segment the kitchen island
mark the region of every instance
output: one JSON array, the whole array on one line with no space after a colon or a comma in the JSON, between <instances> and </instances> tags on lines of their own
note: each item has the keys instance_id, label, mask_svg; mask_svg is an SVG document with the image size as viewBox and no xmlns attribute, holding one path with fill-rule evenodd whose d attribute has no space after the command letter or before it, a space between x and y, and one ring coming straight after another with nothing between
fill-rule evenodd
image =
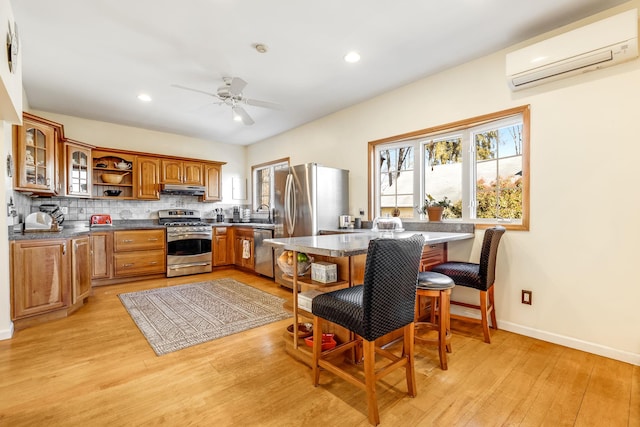
<instances>
[{"instance_id":1,"label":"kitchen island","mask_svg":"<svg viewBox=\"0 0 640 427\"><path fill-rule=\"evenodd\" d=\"M400 238L406 238L416 234L422 234L425 239L425 247L421 269L425 270L430 268L430 261L429 249L433 248L439 251L438 263L446 261L447 243L454 241L473 239L475 233L457 232L407 231L390 233L366 231L356 233L337 234L268 239L263 244L293 252L293 276L286 278L292 282L292 289L297 289L304 292L310 290L325 292L362 283L366 256L370 240L383 237ZM333 283L324 283L311 280L308 273L302 276L298 276L298 253L305 253L314 257L316 261L327 261L338 265L338 281ZM305 363L310 364L311 356L310 351L297 351L302 348L299 341L298 325L300 317L308 319L313 318L310 310L300 309L298 301L298 294L294 292L292 300L294 318L292 338L288 339L285 347L290 354ZM337 326L330 331L336 333L337 337L345 339L349 332Z\"/></svg>"}]
</instances>

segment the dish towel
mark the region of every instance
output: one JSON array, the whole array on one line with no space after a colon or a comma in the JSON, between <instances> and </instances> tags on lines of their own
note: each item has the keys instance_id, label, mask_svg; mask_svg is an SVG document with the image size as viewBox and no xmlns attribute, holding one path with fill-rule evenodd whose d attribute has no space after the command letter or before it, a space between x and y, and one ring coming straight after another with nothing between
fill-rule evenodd
<instances>
[{"instance_id":1,"label":"dish towel","mask_svg":"<svg viewBox=\"0 0 640 427\"><path fill-rule=\"evenodd\" d=\"M250 254L250 241L248 240L243 240L243 250L242 257L245 259L249 259L251 255Z\"/></svg>"}]
</instances>

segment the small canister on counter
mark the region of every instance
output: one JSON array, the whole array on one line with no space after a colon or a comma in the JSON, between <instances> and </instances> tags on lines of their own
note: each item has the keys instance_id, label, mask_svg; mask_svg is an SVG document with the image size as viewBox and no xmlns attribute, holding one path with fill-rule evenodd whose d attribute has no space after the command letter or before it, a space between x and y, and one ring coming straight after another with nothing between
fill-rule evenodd
<instances>
[{"instance_id":1,"label":"small canister on counter","mask_svg":"<svg viewBox=\"0 0 640 427\"><path fill-rule=\"evenodd\" d=\"M354 228L357 229L361 229L362 225L361 221L361 217L360 219L359 217L354 219Z\"/></svg>"}]
</instances>

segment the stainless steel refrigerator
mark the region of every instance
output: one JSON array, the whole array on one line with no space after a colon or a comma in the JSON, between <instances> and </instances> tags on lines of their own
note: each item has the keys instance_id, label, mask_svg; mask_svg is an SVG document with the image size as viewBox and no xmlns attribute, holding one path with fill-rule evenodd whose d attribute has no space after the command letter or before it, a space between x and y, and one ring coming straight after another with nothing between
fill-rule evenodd
<instances>
[{"instance_id":1,"label":"stainless steel refrigerator","mask_svg":"<svg viewBox=\"0 0 640 427\"><path fill-rule=\"evenodd\" d=\"M326 167L315 163L308 163L287 168L276 169L274 178L275 188L275 197L274 216L275 228L274 237L286 237L309 236L318 234L319 230L337 228L340 215L348 215L349 203L349 170ZM282 272L275 261L282 251L276 251L274 255L274 268L276 282L284 286L291 287L291 283L282 279Z\"/></svg>"}]
</instances>

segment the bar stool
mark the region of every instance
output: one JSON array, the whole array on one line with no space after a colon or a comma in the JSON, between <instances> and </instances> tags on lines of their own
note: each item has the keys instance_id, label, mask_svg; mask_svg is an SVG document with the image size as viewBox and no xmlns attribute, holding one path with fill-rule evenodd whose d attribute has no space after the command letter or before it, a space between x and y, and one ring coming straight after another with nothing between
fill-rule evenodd
<instances>
[{"instance_id":1,"label":"bar stool","mask_svg":"<svg viewBox=\"0 0 640 427\"><path fill-rule=\"evenodd\" d=\"M438 348L440 364L442 370L448 369L446 352L451 352L450 309L450 298L451 292L455 285L454 281L446 275L430 271L418 273L415 318L415 341L420 343L437 344ZM430 299L430 318L428 322L422 321L418 321L418 305L420 301L420 297L425 297ZM437 338L432 338L421 336L419 332L424 329L437 331Z\"/></svg>"},{"instance_id":2,"label":"bar stool","mask_svg":"<svg viewBox=\"0 0 640 427\"><path fill-rule=\"evenodd\" d=\"M404 368L409 397L414 397L417 392L414 367L414 314L416 295L416 282L424 241L423 235L415 235L405 239L374 239L370 241L367 254L363 284L318 295L312 300L312 310L314 322L312 374L314 387L319 385L320 367L361 388L366 392L369 422L373 425L381 423L377 401L376 383L394 369ZM335 323L353 332L355 338L332 349L321 351L322 324L326 321ZM356 376L335 361L334 356L343 352L362 348L364 367L364 380L360 375ZM376 339L400 328L403 332L403 348L400 356L375 344ZM384 363L376 364L375 355L389 359Z\"/></svg>"}]
</instances>

